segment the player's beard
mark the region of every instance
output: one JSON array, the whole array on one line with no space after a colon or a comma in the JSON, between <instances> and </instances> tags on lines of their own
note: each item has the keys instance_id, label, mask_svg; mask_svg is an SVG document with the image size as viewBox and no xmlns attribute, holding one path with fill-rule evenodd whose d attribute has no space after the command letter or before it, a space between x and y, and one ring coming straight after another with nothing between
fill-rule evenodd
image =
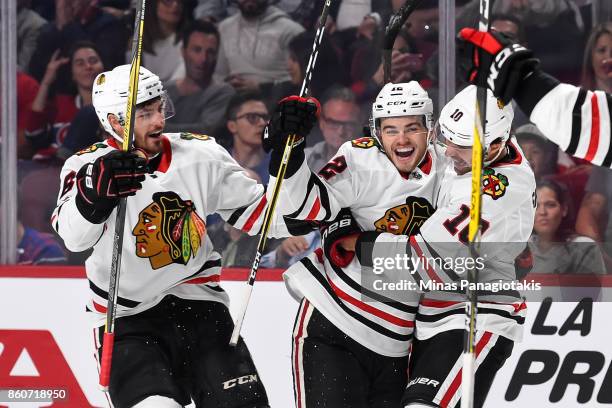
<instances>
[{"instance_id":1,"label":"player's beard","mask_svg":"<svg viewBox=\"0 0 612 408\"><path fill-rule=\"evenodd\" d=\"M238 2L238 7L244 17L248 19L256 18L257 17L264 13L268 6L268 0L243 0Z\"/></svg>"}]
</instances>

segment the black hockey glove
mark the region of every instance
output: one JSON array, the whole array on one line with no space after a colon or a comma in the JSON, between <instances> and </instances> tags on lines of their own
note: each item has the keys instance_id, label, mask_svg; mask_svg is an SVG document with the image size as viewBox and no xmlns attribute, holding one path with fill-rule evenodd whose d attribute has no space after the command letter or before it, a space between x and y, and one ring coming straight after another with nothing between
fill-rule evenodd
<instances>
[{"instance_id":1,"label":"black hockey glove","mask_svg":"<svg viewBox=\"0 0 612 408\"><path fill-rule=\"evenodd\" d=\"M462 42L459 47L467 64L467 80L477 85L491 89L494 95L506 104L513 100L517 87L521 81L536 70L539 64L539 60L533 57L532 51L517 43L513 43L511 39L504 34L496 31L483 32L470 28L463 28L459 33L458 37Z\"/></svg>"},{"instance_id":2,"label":"black hockey glove","mask_svg":"<svg viewBox=\"0 0 612 408\"><path fill-rule=\"evenodd\" d=\"M118 203L120 198L134 195L142 186L145 176L147 160L133 152L114 151L96 159L93 163L89 163L83 166L77 174L77 190L76 203L80 213L89 221L96 224L105 221Z\"/></svg>"},{"instance_id":3,"label":"black hockey glove","mask_svg":"<svg viewBox=\"0 0 612 408\"><path fill-rule=\"evenodd\" d=\"M328 260L333 264L339 267L345 267L349 265L355 255L355 251L348 251L340 245L342 240L351 237L357 236L362 232L356 221L353 217L349 208L343 208L334 220L321 226L320 228L323 250Z\"/></svg>"},{"instance_id":4,"label":"black hockey glove","mask_svg":"<svg viewBox=\"0 0 612 408\"><path fill-rule=\"evenodd\" d=\"M310 132L317 121L320 110L320 105L317 99L313 98L304 98L297 96L291 96L283 99L278 103L272 116L262 135L262 147L267 152L272 151L269 169L271 175L277 176L288 135L295 134L296 138L293 146L292 153L285 177L286 178L290 177L299 167L304 159L304 155L305 139Z\"/></svg>"}]
</instances>

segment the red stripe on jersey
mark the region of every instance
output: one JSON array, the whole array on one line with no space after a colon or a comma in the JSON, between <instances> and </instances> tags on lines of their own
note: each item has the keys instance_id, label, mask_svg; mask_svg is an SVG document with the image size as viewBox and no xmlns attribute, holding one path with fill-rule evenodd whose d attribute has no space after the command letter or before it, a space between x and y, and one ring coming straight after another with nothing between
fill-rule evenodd
<instances>
[{"instance_id":1,"label":"red stripe on jersey","mask_svg":"<svg viewBox=\"0 0 612 408\"><path fill-rule=\"evenodd\" d=\"M378 309L359 300L355 298L343 291L332 282L332 280L327 277L327 279L335 293L342 299L366 312L376 316L388 322L401 327L414 327L414 323L415 322L403 319Z\"/></svg>"},{"instance_id":2,"label":"red stripe on jersey","mask_svg":"<svg viewBox=\"0 0 612 408\"><path fill-rule=\"evenodd\" d=\"M104 313L108 312L107 311L107 308L99 304L94 301L92 301L94 308L97 312Z\"/></svg>"},{"instance_id":3,"label":"red stripe on jersey","mask_svg":"<svg viewBox=\"0 0 612 408\"><path fill-rule=\"evenodd\" d=\"M585 160L592 161L597 151L599 145L600 127L600 118L598 102L597 96L594 92L591 98L592 114L591 137L589 142L589 146L587 152L585 156Z\"/></svg>"},{"instance_id":4,"label":"red stripe on jersey","mask_svg":"<svg viewBox=\"0 0 612 408\"><path fill-rule=\"evenodd\" d=\"M297 408L302 408L301 401L302 399L301 394L302 394L299 368L300 342L302 338L304 326L304 321L306 316L308 312L309 304L308 300L305 299L299 324L298 331L294 340L295 347L294 356L294 363L296 378L296 396Z\"/></svg>"},{"instance_id":5,"label":"red stripe on jersey","mask_svg":"<svg viewBox=\"0 0 612 408\"><path fill-rule=\"evenodd\" d=\"M320 209L320 201L319 197L316 197L316 199L310 211L305 219L306 220L314 220Z\"/></svg>"},{"instance_id":6,"label":"red stripe on jersey","mask_svg":"<svg viewBox=\"0 0 612 408\"><path fill-rule=\"evenodd\" d=\"M420 301L420 305L433 308L444 308L453 306L465 303L464 302L454 301L444 301L429 299L423 299ZM511 306L514 308L514 312L517 313L528 308L526 302L518 303L506 303L487 301L483 301L478 304L491 304L507 306Z\"/></svg>"},{"instance_id":7,"label":"red stripe on jersey","mask_svg":"<svg viewBox=\"0 0 612 408\"><path fill-rule=\"evenodd\" d=\"M249 232L257 219L258 219L266 205L267 201L266 195L264 194L260 200L260 201L256 208L251 215L250 215L245 224L242 228L242 231L247 232Z\"/></svg>"},{"instance_id":8,"label":"red stripe on jersey","mask_svg":"<svg viewBox=\"0 0 612 408\"><path fill-rule=\"evenodd\" d=\"M416 240L414 235L410 235L410 242L412 247L416 250L417 254L424 262L423 262L426 267L426 271L432 281L437 282L443 282L440 278L436 273L430 266L428 262Z\"/></svg>"},{"instance_id":9,"label":"red stripe on jersey","mask_svg":"<svg viewBox=\"0 0 612 408\"><path fill-rule=\"evenodd\" d=\"M320 248L315 249L314 252L316 256L319 263L322 264L323 264L323 252L322 248L318 247Z\"/></svg>"},{"instance_id":10,"label":"red stripe on jersey","mask_svg":"<svg viewBox=\"0 0 612 408\"><path fill-rule=\"evenodd\" d=\"M183 284L202 284L212 282L220 282L220 275L210 275L212 276L200 277L195 278L184 282L181 283Z\"/></svg>"},{"instance_id":11,"label":"red stripe on jersey","mask_svg":"<svg viewBox=\"0 0 612 408\"><path fill-rule=\"evenodd\" d=\"M462 372L461 368L456 375L440 403L441 408L447 408L449 403L461 384ZM475 357L477 358L481 351L491 338L492 334L491 332L485 332L476 346L475 351ZM459 358L463 357L461 354Z\"/></svg>"}]
</instances>

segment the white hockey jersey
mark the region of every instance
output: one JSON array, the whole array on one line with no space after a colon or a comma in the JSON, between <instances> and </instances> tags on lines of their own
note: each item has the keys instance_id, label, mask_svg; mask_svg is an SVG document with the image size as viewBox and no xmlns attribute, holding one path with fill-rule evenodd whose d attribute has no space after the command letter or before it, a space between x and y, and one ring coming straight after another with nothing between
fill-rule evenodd
<instances>
[{"instance_id":1,"label":"white hockey jersey","mask_svg":"<svg viewBox=\"0 0 612 408\"><path fill-rule=\"evenodd\" d=\"M548 76L538 72L527 78L521 85L516 98L521 108L546 137L570 155L588 160L594 164L606 167L612 167L612 145L611 141L612 103L612 96L602 91L590 91L568 84L561 83Z\"/></svg>"},{"instance_id":2,"label":"white hockey jersey","mask_svg":"<svg viewBox=\"0 0 612 408\"><path fill-rule=\"evenodd\" d=\"M495 333L516 341L521 341L526 306L512 283L516 283L515 259L524 249L532 231L535 213L535 180L532 170L514 138L508 142L508 156L483 170L482 229L480 259L473 262L479 271L478 282L485 283L479 292L477 328ZM429 338L443 331L465 328L465 289L461 282L466 282L469 264L464 261L470 257L467 242L471 193L471 172L463 175L458 175L448 166L441 180L441 187L436 211L422 226L419 233L410 237L381 234L376 237L370 259L361 258L364 264L370 264L373 258L383 259L405 254L413 259L409 272L402 274L424 293L416 318L416 337L421 340ZM398 271L391 271L392 276L398 276Z\"/></svg>"},{"instance_id":3,"label":"white hockey jersey","mask_svg":"<svg viewBox=\"0 0 612 408\"><path fill-rule=\"evenodd\" d=\"M228 304L228 296L220 286L221 256L215 252L205 230L205 216L216 212L237 228L254 235L261 227L267 203L264 187L249 177L227 152L210 137L188 133L163 135L163 151L156 161L157 167L147 175L139 191L127 200L119 286L117 316L133 315L154 306L168 293L186 299L209 300ZM81 167L119 147L113 139L97 143L75 154L66 161L61 172L62 186L51 222L54 229L62 238L70 251L82 251L93 247L93 252L85 264L92 296L87 308L94 313L96 326L103 323L106 311L116 210L101 224L92 224L81 215L76 206L75 199L77 192L75 177ZM286 229L273 223L270 231L272 236L288 236Z\"/></svg>"},{"instance_id":4,"label":"white hockey jersey","mask_svg":"<svg viewBox=\"0 0 612 408\"><path fill-rule=\"evenodd\" d=\"M429 151L419 167L408 175L401 175L385 154L381 152L372 138L360 138L342 145L335 156L321 170L318 176L312 173L304 162L295 174L284 180L276 210L280 214L286 215L285 220L290 227L290 220L328 221L334 219L342 208L348 207L363 231L387 231L398 234L409 234L419 228L433 212L432 204L435 200L439 185L435 173L440 171L441 162ZM326 258L322 250L318 249L308 257L290 267L283 275L290 292L300 299L304 296L331 322L350 337L366 347L382 355L396 357L408 355L414 327L414 320L419 298L416 292L401 301L393 300L362 286L361 266L356 258L344 269L331 264Z\"/></svg>"}]
</instances>

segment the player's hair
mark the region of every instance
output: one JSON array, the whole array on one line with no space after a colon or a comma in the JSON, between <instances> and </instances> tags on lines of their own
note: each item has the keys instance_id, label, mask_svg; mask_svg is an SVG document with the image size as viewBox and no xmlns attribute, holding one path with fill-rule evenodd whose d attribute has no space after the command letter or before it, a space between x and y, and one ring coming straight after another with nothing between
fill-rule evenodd
<instances>
[{"instance_id":1,"label":"player's hair","mask_svg":"<svg viewBox=\"0 0 612 408\"><path fill-rule=\"evenodd\" d=\"M216 37L218 46L220 43L220 35L218 30L216 26L210 22L202 20L196 20L189 23L183 31L182 34L182 44L183 48L186 48L189 42L191 35L196 32L204 34L212 35Z\"/></svg>"},{"instance_id":2,"label":"player's hair","mask_svg":"<svg viewBox=\"0 0 612 408\"><path fill-rule=\"evenodd\" d=\"M263 103L267 106L267 101L261 93L255 92L239 92L234 94L228 103L225 114L226 121L236 119L237 113L244 104L251 101L259 101Z\"/></svg>"},{"instance_id":3,"label":"player's hair","mask_svg":"<svg viewBox=\"0 0 612 408\"><path fill-rule=\"evenodd\" d=\"M612 23L608 22L596 26L592 30L586 44L583 60L583 65L581 85L584 89L592 90L596 90L596 81L592 59L592 55L596 44L600 37L604 35L612 35Z\"/></svg>"}]
</instances>

